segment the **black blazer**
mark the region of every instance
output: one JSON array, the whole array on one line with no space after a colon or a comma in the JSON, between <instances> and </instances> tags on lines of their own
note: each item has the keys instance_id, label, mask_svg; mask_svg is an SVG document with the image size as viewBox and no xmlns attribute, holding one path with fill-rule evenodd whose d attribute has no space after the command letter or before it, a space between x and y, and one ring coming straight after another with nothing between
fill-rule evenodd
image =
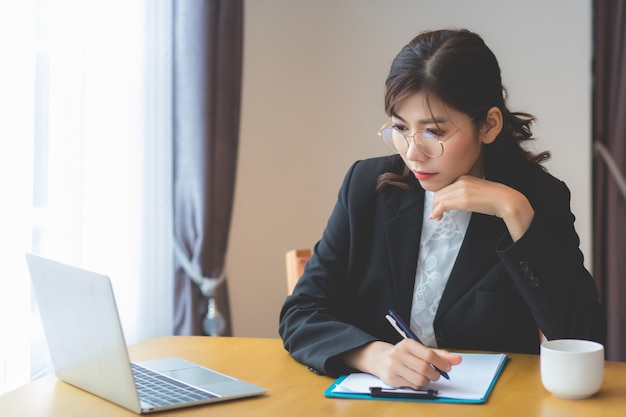
<instances>
[{"instance_id":1,"label":"black blazer","mask_svg":"<svg viewBox=\"0 0 626 417\"><path fill-rule=\"evenodd\" d=\"M433 323L438 346L451 349L473 349L512 352L537 353L539 348L539 327L547 338L582 338L605 342L606 320L594 282L584 265L569 203L571 194L565 184L533 164L522 162L516 166L508 166L488 178L517 189L527 196L535 211L533 222L523 237L513 244L503 221L496 217L473 213L461 248L444 291ZM424 191L417 182L417 191L408 191L388 186L379 193L374 190L378 176L384 172L401 172L405 164L398 155L356 162L347 173L325 231L292 294L286 299L280 314L279 332L285 347L295 359L319 372L335 376L352 371L336 360L338 355L376 340L396 343L401 339L384 317L388 309L393 309L408 321L411 308L423 215Z\"/></svg>"}]
</instances>

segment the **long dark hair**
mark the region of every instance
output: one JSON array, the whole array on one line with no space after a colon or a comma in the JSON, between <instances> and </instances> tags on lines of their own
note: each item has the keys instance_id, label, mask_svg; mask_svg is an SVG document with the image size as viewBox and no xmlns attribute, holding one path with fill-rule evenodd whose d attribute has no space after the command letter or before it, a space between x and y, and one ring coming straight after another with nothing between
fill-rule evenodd
<instances>
[{"instance_id":1,"label":"long dark hair","mask_svg":"<svg viewBox=\"0 0 626 417\"><path fill-rule=\"evenodd\" d=\"M495 56L479 35L464 29L459 30L440 30L421 33L402 49L393 61L386 83L385 102L385 110L388 115L392 114L397 103L413 93L421 92L427 96L434 95L451 107L472 117L474 126L477 127L484 123L488 110L493 107L499 108L503 115L503 130L491 144L484 145L484 157L486 173L496 171L516 161L523 160L539 165L550 157L549 152L533 153L523 147L523 143L534 139L530 127L535 118L531 114L520 112L512 112L506 107L507 93L502 84L499 64ZM416 183L405 165L402 173L385 173L379 178L377 189L392 185L407 189L413 189Z\"/></svg>"}]
</instances>

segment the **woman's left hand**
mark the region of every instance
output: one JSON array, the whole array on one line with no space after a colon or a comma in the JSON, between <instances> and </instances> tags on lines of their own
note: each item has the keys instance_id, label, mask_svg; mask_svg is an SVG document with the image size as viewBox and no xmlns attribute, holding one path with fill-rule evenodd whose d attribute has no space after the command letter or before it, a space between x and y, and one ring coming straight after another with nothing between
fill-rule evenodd
<instances>
[{"instance_id":1,"label":"woman's left hand","mask_svg":"<svg viewBox=\"0 0 626 417\"><path fill-rule=\"evenodd\" d=\"M435 220L441 220L444 212L453 209L463 210L500 217L505 223L513 241L517 241L528 229L534 217L534 210L525 195L514 189L503 184L486 180L468 175L463 175L453 183L435 192L434 196L432 212L429 218Z\"/></svg>"}]
</instances>

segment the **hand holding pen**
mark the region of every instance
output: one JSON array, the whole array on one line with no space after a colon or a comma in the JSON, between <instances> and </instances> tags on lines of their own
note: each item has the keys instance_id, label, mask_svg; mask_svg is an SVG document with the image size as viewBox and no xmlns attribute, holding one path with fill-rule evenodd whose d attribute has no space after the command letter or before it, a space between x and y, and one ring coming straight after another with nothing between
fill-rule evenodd
<instances>
[{"instance_id":1,"label":"hand holding pen","mask_svg":"<svg viewBox=\"0 0 626 417\"><path fill-rule=\"evenodd\" d=\"M387 315L385 317L396 330L402 337L414 340L421 344L420 339L411 331L410 327L406 325L402 319L393 311L393 310L389 310ZM449 375L435 366L431 365L440 375L446 379L450 379Z\"/></svg>"}]
</instances>

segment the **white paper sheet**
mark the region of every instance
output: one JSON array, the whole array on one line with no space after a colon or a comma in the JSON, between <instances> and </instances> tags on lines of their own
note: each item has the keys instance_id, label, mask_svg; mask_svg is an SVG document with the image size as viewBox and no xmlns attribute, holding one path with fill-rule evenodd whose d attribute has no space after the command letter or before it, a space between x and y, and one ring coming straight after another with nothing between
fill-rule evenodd
<instances>
[{"instance_id":1,"label":"white paper sheet","mask_svg":"<svg viewBox=\"0 0 626 417\"><path fill-rule=\"evenodd\" d=\"M462 353L462 362L449 371L450 381L442 377L437 381L432 381L421 389L438 389L438 397L465 400L479 400L485 397L501 366L508 356L504 354L474 354ZM338 393L353 393L370 394L370 387L379 387L390 388L378 378L372 375L363 373L355 373L350 375L331 391Z\"/></svg>"}]
</instances>

